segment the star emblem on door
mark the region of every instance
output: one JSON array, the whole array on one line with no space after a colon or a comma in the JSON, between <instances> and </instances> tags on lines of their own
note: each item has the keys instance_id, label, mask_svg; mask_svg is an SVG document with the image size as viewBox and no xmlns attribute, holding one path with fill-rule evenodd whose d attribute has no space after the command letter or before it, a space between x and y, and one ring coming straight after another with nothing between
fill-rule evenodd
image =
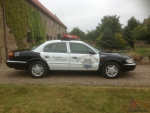
<instances>
[{"instance_id":1,"label":"star emblem on door","mask_svg":"<svg viewBox=\"0 0 150 113\"><path fill-rule=\"evenodd\" d=\"M87 68L86 69L92 68L92 66L94 62L91 61L91 58L89 59L84 58L84 61L80 63L84 64L83 65L82 69L83 68Z\"/></svg>"}]
</instances>

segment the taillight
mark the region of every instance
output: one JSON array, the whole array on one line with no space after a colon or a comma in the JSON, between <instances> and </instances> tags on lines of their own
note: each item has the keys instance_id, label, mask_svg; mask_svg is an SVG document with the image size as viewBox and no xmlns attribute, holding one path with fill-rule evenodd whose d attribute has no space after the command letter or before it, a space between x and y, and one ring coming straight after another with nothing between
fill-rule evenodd
<instances>
[{"instance_id":1,"label":"taillight","mask_svg":"<svg viewBox=\"0 0 150 113\"><path fill-rule=\"evenodd\" d=\"M13 52L9 52L9 59L14 59L15 56Z\"/></svg>"}]
</instances>

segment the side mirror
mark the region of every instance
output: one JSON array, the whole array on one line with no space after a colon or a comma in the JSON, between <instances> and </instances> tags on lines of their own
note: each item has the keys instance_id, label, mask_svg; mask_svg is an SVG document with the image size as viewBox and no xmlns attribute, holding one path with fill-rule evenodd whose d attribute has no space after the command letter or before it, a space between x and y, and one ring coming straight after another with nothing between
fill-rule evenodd
<instances>
[{"instance_id":1,"label":"side mirror","mask_svg":"<svg viewBox=\"0 0 150 113\"><path fill-rule=\"evenodd\" d=\"M90 49L89 50L89 54L93 54L91 55L97 54L95 52Z\"/></svg>"}]
</instances>

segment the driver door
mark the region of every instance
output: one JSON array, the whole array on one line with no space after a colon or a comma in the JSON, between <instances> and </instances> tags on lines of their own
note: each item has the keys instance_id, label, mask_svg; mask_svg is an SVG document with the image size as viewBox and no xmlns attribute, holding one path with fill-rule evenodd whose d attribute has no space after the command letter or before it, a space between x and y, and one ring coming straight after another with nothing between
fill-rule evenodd
<instances>
[{"instance_id":1,"label":"driver door","mask_svg":"<svg viewBox=\"0 0 150 113\"><path fill-rule=\"evenodd\" d=\"M86 71L91 70L98 70L99 66L99 54L93 50L89 47L83 44L79 43L69 42L70 50L70 70L88 70Z\"/></svg>"}]
</instances>

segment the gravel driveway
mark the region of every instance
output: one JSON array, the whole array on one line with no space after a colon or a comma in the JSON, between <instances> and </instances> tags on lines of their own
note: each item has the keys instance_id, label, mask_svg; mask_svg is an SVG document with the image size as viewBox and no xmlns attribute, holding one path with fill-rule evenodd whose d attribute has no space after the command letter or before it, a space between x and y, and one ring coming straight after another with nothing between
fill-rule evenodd
<instances>
[{"instance_id":1,"label":"gravel driveway","mask_svg":"<svg viewBox=\"0 0 150 113\"><path fill-rule=\"evenodd\" d=\"M27 85L36 84L40 84L59 85L80 85L99 86L150 86L150 65L137 65L136 69L134 71L123 73L116 79L107 79L103 77L97 72L75 72L73 71L69 72L65 71L62 72L58 71L50 72L46 77L38 79L32 78L27 71L23 71L12 69L7 67L5 63L1 63L0 66L0 84L29 84Z\"/></svg>"}]
</instances>

